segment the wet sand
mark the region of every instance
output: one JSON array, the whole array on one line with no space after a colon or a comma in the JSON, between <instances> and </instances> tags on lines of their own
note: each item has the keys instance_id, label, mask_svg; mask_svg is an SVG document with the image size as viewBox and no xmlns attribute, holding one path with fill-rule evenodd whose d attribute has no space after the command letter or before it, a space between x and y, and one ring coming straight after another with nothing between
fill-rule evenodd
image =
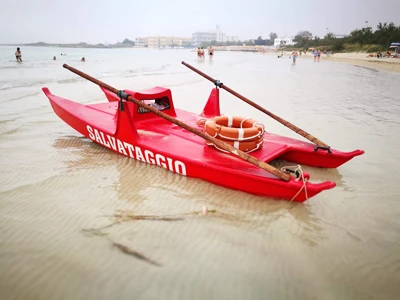
<instances>
[{"instance_id":1,"label":"wet sand","mask_svg":"<svg viewBox=\"0 0 400 300\"><path fill-rule=\"evenodd\" d=\"M369 68L375 70L380 70L385 71L396 72L396 73L400 72L400 58L380 58L368 57L368 53L336 53L328 57L322 53L321 60L324 60L338 62L346 63L357 66L362 67ZM305 57L303 53L302 57L313 58L312 52L305 54Z\"/></svg>"},{"instance_id":2,"label":"wet sand","mask_svg":"<svg viewBox=\"0 0 400 300\"><path fill-rule=\"evenodd\" d=\"M297 65L265 55L218 52L213 62L197 62L192 53L182 58L278 115L287 119L338 149L345 151L361 148L367 152L337 169L327 170L303 166L314 181L333 180L339 186L301 204L258 197L216 186L200 180L177 175L156 166L148 165L113 153L80 136L54 114L46 98L37 87L19 88L1 91L0 140L0 183L0 291L3 299L314 299L398 299L400 272L400 210L397 172L399 168L398 140L400 107L397 96L400 80L389 73L325 61L316 65L310 60L299 60ZM182 66L181 73L165 71L152 74L106 78L106 82L115 86L142 89L157 85L171 87L176 107L200 113L213 86ZM74 82L52 83L49 87L53 93L83 103L95 103L104 98L100 90L90 82ZM226 114L247 115L263 121L271 132L296 137L292 132L226 93L221 91L221 111ZM206 216L200 212L205 205L208 209ZM283 165L287 162L275 161L275 165Z\"/></svg>"}]
</instances>

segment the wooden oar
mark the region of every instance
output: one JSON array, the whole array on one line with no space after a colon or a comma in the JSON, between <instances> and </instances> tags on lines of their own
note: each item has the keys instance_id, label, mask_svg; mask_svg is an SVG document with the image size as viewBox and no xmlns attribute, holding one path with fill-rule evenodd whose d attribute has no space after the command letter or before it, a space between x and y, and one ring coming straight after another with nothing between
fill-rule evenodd
<instances>
[{"instance_id":1,"label":"wooden oar","mask_svg":"<svg viewBox=\"0 0 400 300\"><path fill-rule=\"evenodd\" d=\"M290 129L309 140L314 143L321 148L330 151L330 146L321 141L315 137L308 133L291 123L283 119L243 96L236 92L231 89L224 84L216 80L204 73L192 66L182 61L182 64L212 82L217 86L224 89L235 96L266 114L279 122Z\"/></svg>"},{"instance_id":2,"label":"wooden oar","mask_svg":"<svg viewBox=\"0 0 400 300\"><path fill-rule=\"evenodd\" d=\"M289 181L291 177L290 174L284 172L242 151L233 147L226 143L200 131L152 107L145 104L122 91L118 90L113 87L94 78L89 75L82 72L64 63L63 67L80 76L112 92L118 95L119 97L132 102L139 106L148 110L162 118L163 118L195 134L214 144L218 147L230 153L234 154L238 156L242 159L272 174L285 181Z\"/></svg>"}]
</instances>

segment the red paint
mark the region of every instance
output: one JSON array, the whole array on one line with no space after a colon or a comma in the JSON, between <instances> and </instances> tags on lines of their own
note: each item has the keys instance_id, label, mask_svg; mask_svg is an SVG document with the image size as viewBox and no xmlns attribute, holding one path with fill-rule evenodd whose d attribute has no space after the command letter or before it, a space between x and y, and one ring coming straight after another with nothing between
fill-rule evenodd
<instances>
[{"instance_id":1,"label":"red paint","mask_svg":"<svg viewBox=\"0 0 400 300\"><path fill-rule=\"evenodd\" d=\"M55 113L70 126L86 137L103 146L123 155L148 163L158 165L176 173L197 178L225 187L261 196L268 196L289 200L293 198L302 187L302 181L296 181L294 177L288 182L283 181L263 170L233 155L224 153L206 145L202 138L187 131L178 126L163 119L150 112L140 113L139 107L133 103L123 100L124 110L118 110L118 97L108 91L104 91L109 102L90 105L83 105L51 94L47 88L43 88L44 93L49 99ZM332 149L333 154L322 150L314 151L315 145L305 142L281 136L265 133L263 148L250 154L263 161L268 162L279 157L300 164L330 168L336 168L356 156L365 153L361 150L346 153ZM146 101L163 98L169 100L169 108L162 111L184 122L193 127L204 130L204 119L220 114L219 93L218 89L213 89L202 113L198 114L175 109L170 89L156 87L150 90L137 92L124 90L136 99ZM312 197L324 190L330 189L337 185L333 182L328 181L320 183L306 182L308 198ZM306 201L306 196L303 189L294 200L300 202ZM309 174L305 174L305 178L309 178Z\"/></svg>"}]
</instances>

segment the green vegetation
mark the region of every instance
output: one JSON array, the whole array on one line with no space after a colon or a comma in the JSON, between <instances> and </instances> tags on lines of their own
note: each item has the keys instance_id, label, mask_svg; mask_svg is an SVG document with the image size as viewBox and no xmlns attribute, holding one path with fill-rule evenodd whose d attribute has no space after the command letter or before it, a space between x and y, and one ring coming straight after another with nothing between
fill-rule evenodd
<instances>
[{"instance_id":1,"label":"green vegetation","mask_svg":"<svg viewBox=\"0 0 400 300\"><path fill-rule=\"evenodd\" d=\"M301 31L293 38L296 43L295 48L303 49L314 48L328 50L348 52L369 52L386 51L391 42L400 42L400 26L396 27L394 23L388 23L378 23L377 30L373 31L371 27L353 30L349 36L341 37L337 37L332 33L328 33L322 39L317 36L313 37L312 33L308 31ZM293 46L288 48L293 48Z\"/></svg>"}]
</instances>

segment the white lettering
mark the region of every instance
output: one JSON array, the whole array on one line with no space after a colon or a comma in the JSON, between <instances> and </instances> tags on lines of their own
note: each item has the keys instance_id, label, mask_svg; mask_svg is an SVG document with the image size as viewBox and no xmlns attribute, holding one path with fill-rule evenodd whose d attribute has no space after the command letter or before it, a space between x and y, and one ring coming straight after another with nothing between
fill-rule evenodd
<instances>
[{"instance_id":1,"label":"white lettering","mask_svg":"<svg viewBox=\"0 0 400 300\"><path fill-rule=\"evenodd\" d=\"M128 149L129 155L131 158L134 158L133 151L135 150L133 145L132 145L128 143L124 142L124 146Z\"/></svg>"},{"instance_id":2,"label":"white lettering","mask_svg":"<svg viewBox=\"0 0 400 300\"><path fill-rule=\"evenodd\" d=\"M100 133L100 134L104 143L105 146L110 147L110 145L106 140L104 136L104 134L101 130Z\"/></svg>"},{"instance_id":3,"label":"white lettering","mask_svg":"<svg viewBox=\"0 0 400 300\"><path fill-rule=\"evenodd\" d=\"M180 161L176 160L178 161L175 161L175 172L180 174L186 176L186 167L184 163Z\"/></svg>"},{"instance_id":4,"label":"white lettering","mask_svg":"<svg viewBox=\"0 0 400 300\"><path fill-rule=\"evenodd\" d=\"M157 165L161 166L165 168L167 168L165 162L165 158L164 156L160 154L156 154L156 157L155 155ZM162 163L161 161L162 159Z\"/></svg>"},{"instance_id":5,"label":"white lettering","mask_svg":"<svg viewBox=\"0 0 400 300\"><path fill-rule=\"evenodd\" d=\"M172 159L171 158L167 158L168 165L168 169L172 171L174 171L174 169L172 163Z\"/></svg>"},{"instance_id":6,"label":"white lettering","mask_svg":"<svg viewBox=\"0 0 400 300\"><path fill-rule=\"evenodd\" d=\"M104 143L100 136L98 131L96 130L98 129L94 129L95 137L96 137L96 141L101 144L104 145Z\"/></svg>"},{"instance_id":7,"label":"white lettering","mask_svg":"<svg viewBox=\"0 0 400 300\"><path fill-rule=\"evenodd\" d=\"M92 127L89 125L87 125L87 129L89 134L90 139L95 140L95 136L94 136Z\"/></svg>"},{"instance_id":8,"label":"white lettering","mask_svg":"<svg viewBox=\"0 0 400 300\"><path fill-rule=\"evenodd\" d=\"M120 153L124 155L145 162L152 164L156 164L164 168L182 175L186 176L186 167L184 163L178 160L174 161L172 158L166 157L160 154L154 154L152 151L145 149L143 153L141 148L120 140L101 131L91 127L90 124L86 126L88 132L89 138L98 143L104 146Z\"/></svg>"},{"instance_id":9,"label":"white lettering","mask_svg":"<svg viewBox=\"0 0 400 300\"><path fill-rule=\"evenodd\" d=\"M111 136L107 135L108 140L112 149L116 151L116 142L114 137L109 137Z\"/></svg>"},{"instance_id":10,"label":"white lettering","mask_svg":"<svg viewBox=\"0 0 400 300\"><path fill-rule=\"evenodd\" d=\"M139 147L135 147L136 153L136 159L138 160L142 160L140 161L146 162L146 160L145 160L142 152L140 148Z\"/></svg>"},{"instance_id":11,"label":"white lettering","mask_svg":"<svg viewBox=\"0 0 400 300\"><path fill-rule=\"evenodd\" d=\"M123 144L118 138L117 140L118 148L118 152L127 156L127 152L126 152Z\"/></svg>"},{"instance_id":12,"label":"white lettering","mask_svg":"<svg viewBox=\"0 0 400 300\"><path fill-rule=\"evenodd\" d=\"M154 158L154 154L150 151L149 150L145 150L144 153L146 160L148 163L155 164Z\"/></svg>"}]
</instances>

